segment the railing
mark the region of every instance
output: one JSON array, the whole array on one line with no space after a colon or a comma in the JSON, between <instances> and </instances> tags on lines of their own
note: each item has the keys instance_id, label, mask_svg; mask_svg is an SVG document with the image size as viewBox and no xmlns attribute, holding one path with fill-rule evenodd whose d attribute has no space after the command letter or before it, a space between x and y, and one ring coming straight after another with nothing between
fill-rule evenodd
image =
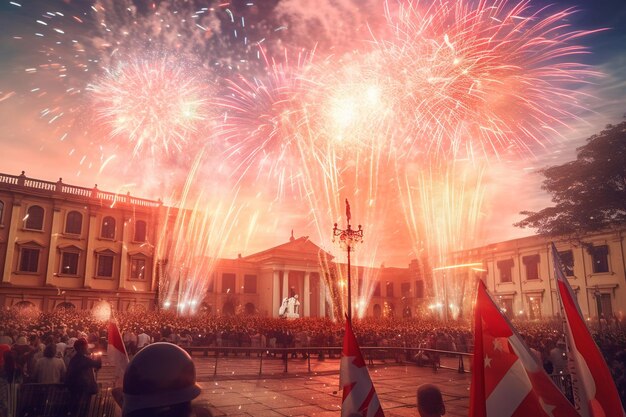
<instances>
[{"instance_id":1,"label":"railing","mask_svg":"<svg viewBox=\"0 0 626 417\"><path fill-rule=\"evenodd\" d=\"M307 361L307 370L311 373L311 356L317 356L318 360L323 360L327 357L341 357L342 346L329 346L317 347L313 346L289 348L233 347L199 346L182 347L191 355L195 352L199 352L208 357L210 352L215 359L213 376L217 376L218 371L219 359L223 359L232 354L236 355L243 353L245 357L255 358L259 360L258 376L263 374L264 361L275 359L282 359L283 373L289 373L289 359L293 356L302 355ZM470 353L408 347L360 347L365 360L371 365L376 361L391 359L398 363L414 362L418 366L430 366L435 372L438 368L456 370L460 373L466 373L464 359L473 355ZM457 358L459 364L455 367L443 366L440 360L442 356ZM414 358L419 354L424 354L431 359L420 362Z\"/></svg>"},{"instance_id":2,"label":"railing","mask_svg":"<svg viewBox=\"0 0 626 417\"><path fill-rule=\"evenodd\" d=\"M567 374L551 374L550 377L554 383L566 397L570 402L570 403L574 405L573 387L572 384L571 375Z\"/></svg>"},{"instance_id":3,"label":"railing","mask_svg":"<svg viewBox=\"0 0 626 417\"><path fill-rule=\"evenodd\" d=\"M8 384L8 417L24 417L28 416L49 417L55 417L67 415L72 412L77 412L86 417L96 417L113 416L115 411L115 405L112 394L112 388L100 388L97 394L90 397L89 401L79 404L73 399L65 384L48 384L24 383L22 384ZM76 407L83 407L78 411Z\"/></svg>"},{"instance_id":4,"label":"railing","mask_svg":"<svg viewBox=\"0 0 626 417\"><path fill-rule=\"evenodd\" d=\"M148 208L158 208L163 204L160 200L152 200L129 196L131 194L118 194L99 190L97 186L93 188L88 188L72 185L64 184L60 178L58 182L53 182L29 178L25 176L24 170L21 175L16 176L0 173L0 184L6 184L14 186L20 186L49 192L82 197L87 198L98 199L113 204L121 203L140 206Z\"/></svg>"}]
</instances>

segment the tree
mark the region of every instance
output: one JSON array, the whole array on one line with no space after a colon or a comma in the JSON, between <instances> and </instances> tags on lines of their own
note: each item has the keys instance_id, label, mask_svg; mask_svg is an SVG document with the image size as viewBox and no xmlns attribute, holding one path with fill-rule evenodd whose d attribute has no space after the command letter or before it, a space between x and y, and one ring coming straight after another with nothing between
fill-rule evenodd
<instances>
[{"instance_id":1,"label":"tree","mask_svg":"<svg viewBox=\"0 0 626 417\"><path fill-rule=\"evenodd\" d=\"M566 236L577 237L587 232L605 229L613 226L626 224L626 121L614 126L609 124L602 132L587 139L587 144L577 149L577 160L547 168L540 172L546 177L541 188L552 194L552 202L556 204L536 212L528 211L521 212L526 218L514 225L523 228L536 228L539 234L549 236Z\"/></svg>"}]
</instances>

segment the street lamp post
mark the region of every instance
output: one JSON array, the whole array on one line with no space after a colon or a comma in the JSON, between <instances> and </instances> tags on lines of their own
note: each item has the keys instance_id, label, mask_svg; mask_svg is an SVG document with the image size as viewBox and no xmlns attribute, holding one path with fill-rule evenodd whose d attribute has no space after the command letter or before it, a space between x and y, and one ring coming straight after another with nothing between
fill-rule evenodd
<instances>
[{"instance_id":1,"label":"street lamp post","mask_svg":"<svg viewBox=\"0 0 626 417\"><path fill-rule=\"evenodd\" d=\"M346 211L347 225L346 229L339 229L337 223L334 224L333 235L333 242L335 242L335 238L339 238L340 245L347 250L347 257L348 297L347 301L348 307L347 317L349 322L351 322L352 316L351 289L351 251L353 251L355 245L363 241L363 233L362 226L358 224L358 230L352 229L350 223L351 217L349 201L346 198Z\"/></svg>"}]
</instances>

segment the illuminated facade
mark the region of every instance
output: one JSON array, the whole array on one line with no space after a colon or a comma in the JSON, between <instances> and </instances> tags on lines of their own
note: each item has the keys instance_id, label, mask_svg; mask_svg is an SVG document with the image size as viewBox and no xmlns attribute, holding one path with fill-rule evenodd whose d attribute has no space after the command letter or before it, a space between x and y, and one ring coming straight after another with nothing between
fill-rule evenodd
<instances>
[{"instance_id":1,"label":"illuminated facade","mask_svg":"<svg viewBox=\"0 0 626 417\"><path fill-rule=\"evenodd\" d=\"M2 276L0 287L0 306L5 308L31 306L47 312L59 307L74 307L81 310L90 309L100 300L106 300L117 310L169 308L176 309L178 301L175 294L169 299L159 292L160 267L167 259L157 259L156 253L162 228L166 222L171 226L172 213L158 201L111 193L94 188L87 188L29 178L23 173L18 176L0 174L0 269ZM341 282L346 271L346 265L333 263L331 256L305 237L292 238L286 243L258 253L231 259L219 259L209 280L209 286L199 309L215 314L257 314L276 317L282 298L299 294L301 317L333 317L333 289L326 285L331 282ZM353 266L354 293L360 295L355 307L363 316L405 316L414 314L424 296L424 286L418 262L414 261L406 268L368 268Z\"/></svg>"},{"instance_id":2,"label":"illuminated facade","mask_svg":"<svg viewBox=\"0 0 626 417\"><path fill-rule=\"evenodd\" d=\"M538 236L533 236L489 245L458 254L461 261L468 262L481 262L486 270L469 276L482 275L490 292L503 311L510 317L524 317L532 320L561 314L556 290L550 248L551 240ZM626 310L626 227L607 231L587 234L579 241L555 240L555 244L565 266L566 274L579 303L582 313L586 318L597 319L601 314L608 318L616 316L622 318Z\"/></svg>"}]
</instances>

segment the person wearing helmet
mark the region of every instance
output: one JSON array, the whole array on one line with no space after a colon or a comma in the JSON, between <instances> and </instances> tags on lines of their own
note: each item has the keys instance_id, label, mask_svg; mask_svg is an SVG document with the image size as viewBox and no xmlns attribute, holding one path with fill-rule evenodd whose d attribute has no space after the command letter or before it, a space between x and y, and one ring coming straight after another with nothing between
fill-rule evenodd
<instances>
[{"instance_id":1,"label":"person wearing helmet","mask_svg":"<svg viewBox=\"0 0 626 417\"><path fill-rule=\"evenodd\" d=\"M118 391L113 395L122 408L122 417L189 417L193 416L200 417L211 416L210 412L205 409L192 407L191 401L200 395L202 389L196 382L196 375L195 366L190 356L183 349L176 345L164 342L158 342L145 347L136 354L128 365L124 375L122 395Z\"/></svg>"},{"instance_id":2,"label":"person wearing helmet","mask_svg":"<svg viewBox=\"0 0 626 417\"><path fill-rule=\"evenodd\" d=\"M94 371L100 369L102 365L100 358L95 360L89 357L88 344L86 338L79 338L74 343L75 354L70 361L67 369L66 380L66 384L70 392L72 398L71 405L72 403L71 416L83 416L88 410L91 396L99 392Z\"/></svg>"}]
</instances>

